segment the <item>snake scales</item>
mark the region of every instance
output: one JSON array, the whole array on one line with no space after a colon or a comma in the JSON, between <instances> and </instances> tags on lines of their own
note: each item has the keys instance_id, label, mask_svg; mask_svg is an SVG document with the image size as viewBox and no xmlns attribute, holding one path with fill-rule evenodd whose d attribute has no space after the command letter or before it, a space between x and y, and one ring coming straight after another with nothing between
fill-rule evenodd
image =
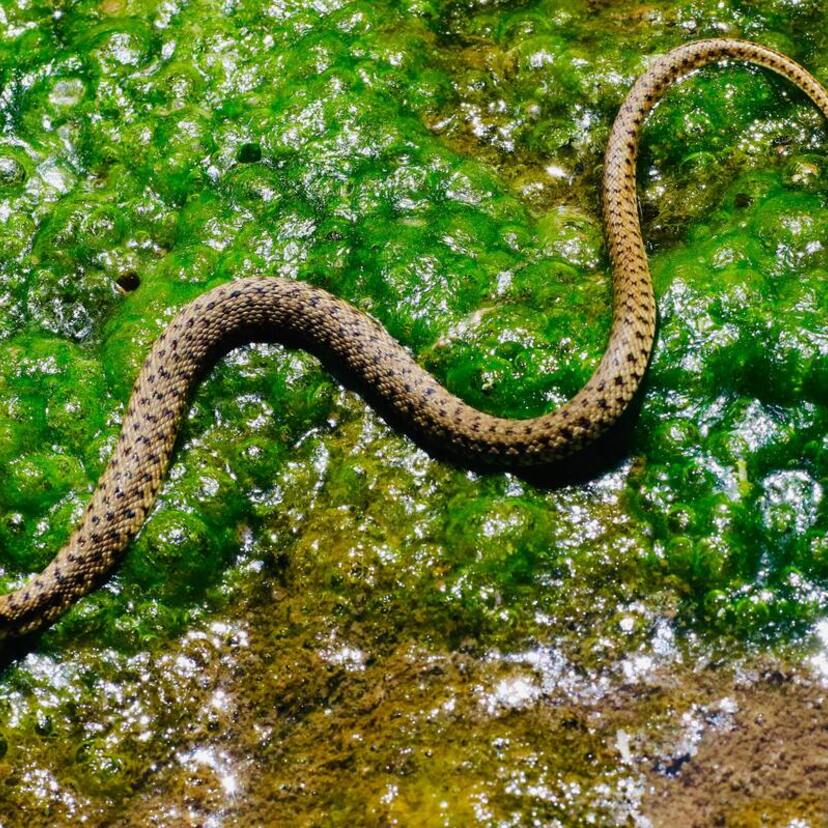
<instances>
[{"instance_id":1,"label":"snake scales","mask_svg":"<svg viewBox=\"0 0 828 828\"><path fill-rule=\"evenodd\" d=\"M476 410L448 392L372 319L319 288L278 278L247 278L218 287L184 308L155 343L136 380L115 451L94 492L78 528L49 565L20 588L0 598L0 635L21 635L48 624L108 575L147 516L164 476L191 387L217 347L253 338L263 331L293 339L330 354L363 381L407 422L457 455L480 462L507 465L546 463L574 452L601 434L618 419L636 392L646 370L654 338L656 307L638 216L634 165L644 119L671 84L696 68L715 61L731 59L762 65L784 76L805 92L828 118L828 93L813 76L786 56L759 45L740 40L714 39L684 45L655 60L629 93L612 128L604 168L604 218L613 271L613 321L607 349L592 377L570 401L548 415L526 420L499 419Z\"/></svg>"}]
</instances>

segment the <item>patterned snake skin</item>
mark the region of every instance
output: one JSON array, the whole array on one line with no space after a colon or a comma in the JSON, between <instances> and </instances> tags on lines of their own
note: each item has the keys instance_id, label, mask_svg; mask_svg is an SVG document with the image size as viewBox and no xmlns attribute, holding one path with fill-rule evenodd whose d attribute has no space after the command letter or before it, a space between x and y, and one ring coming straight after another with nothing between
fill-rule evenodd
<instances>
[{"instance_id":1,"label":"patterned snake skin","mask_svg":"<svg viewBox=\"0 0 828 828\"><path fill-rule=\"evenodd\" d=\"M478 462L509 466L545 463L568 455L596 438L619 418L638 388L648 364L657 314L639 222L635 184L635 162L643 122L658 100L676 80L703 65L722 60L746 61L766 67L793 81L828 117L828 93L806 70L780 53L750 42L718 38L684 45L657 59L632 88L614 123L606 155L604 177L604 217L613 270L613 322L608 346L593 376L573 398L551 414L527 420L500 419L475 410L447 391L372 319L326 292L303 283L274 278L247 278L216 288L184 308L156 342L135 383L115 451L94 492L79 527L49 565L20 588L0 598L0 636L25 634L50 623L109 574L142 524L159 490L191 387L216 350L230 343L250 340L261 334L291 338L327 353L360 378L405 421L459 457Z\"/></svg>"}]
</instances>

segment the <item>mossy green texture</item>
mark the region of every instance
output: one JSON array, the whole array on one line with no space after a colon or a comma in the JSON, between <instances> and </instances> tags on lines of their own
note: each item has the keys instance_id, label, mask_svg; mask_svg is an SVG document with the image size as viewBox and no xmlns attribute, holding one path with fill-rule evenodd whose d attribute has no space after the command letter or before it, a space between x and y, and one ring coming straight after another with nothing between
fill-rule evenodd
<instances>
[{"instance_id":1,"label":"mossy green texture","mask_svg":"<svg viewBox=\"0 0 828 828\"><path fill-rule=\"evenodd\" d=\"M704 648L777 642L807 631L826 609L828 507L828 190L825 125L802 95L761 69L706 68L671 92L646 126L640 169L641 206L659 302L659 340L639 408L594 456L534 477L463 470L424 453L311 356L269 343L240 348L219 363L197 390L160 500L116 575L0 674L0 823L14 810L23 822L113 821L137 808L148 820L185 818L152 810L153 791L178 792L192 822L257 806L262 814L341 824L512 825L619 821L636 812L637 781L577 715L551 716L533 707L560 690L583 702L635 678L639 657L666 664L681 648L677 636ZM601 160L612 117L649 56L699 36L747 36L783 49L827 80L828 17L816 0L579 3L568 0L381 0L179 0L162 4L145 0L3 0L0 14L0 588L10 590L47 562L69 534L113 446L132 382L153 340L182 305L220 282L254 274L308 280L371 312L456 394L489 412L521 418L551 410L583 385L602 354L610 322L611 284L598 207ZM277 717L233 731L221 676L248 676L242 708ZM251 794L252 756L281 769ZM382 683L385 658L397 717L360 675Z\"/></svg>"}]
</instances>

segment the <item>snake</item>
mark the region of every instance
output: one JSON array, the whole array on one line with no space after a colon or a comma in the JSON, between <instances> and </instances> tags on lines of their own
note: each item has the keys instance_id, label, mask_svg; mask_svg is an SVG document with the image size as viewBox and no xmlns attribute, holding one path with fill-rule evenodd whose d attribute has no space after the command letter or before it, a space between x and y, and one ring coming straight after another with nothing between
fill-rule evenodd
<instances>
[{"instance_id":1,"label":"snake","mask_svg":"<svg viewBox=\"0 0 828 828\"><path fill-rule=\"evenodd\" d=\"M259 338L281 339L326 356L360 380L376 399L415 431L462 460L503 467L548 464L574 454L606 432L619 419L639 389L649 363L656 331L656 302L640 224L636 182L636 162L643 125L649 114L672 84L706 64L725 61L747 62L770 70L792 81L828 118L828 92L807 70L777 50L745 40L721 38L690 42L654 58L630 90L613 123L605 155L603 178L603 217L613 281L612 323L606 349L591 377L575 395L550 413L529 419L501 418L479 411L445 389L373 318L324 290L303 281L265 276L244 278L222 284L184 306L155 341L135 381L115 447L76 529L45 569L0 598L0 638L24 635L43 629L107 578L148 516L164 478L193 386L223 348Z\"/></svg>"}]
</instances>

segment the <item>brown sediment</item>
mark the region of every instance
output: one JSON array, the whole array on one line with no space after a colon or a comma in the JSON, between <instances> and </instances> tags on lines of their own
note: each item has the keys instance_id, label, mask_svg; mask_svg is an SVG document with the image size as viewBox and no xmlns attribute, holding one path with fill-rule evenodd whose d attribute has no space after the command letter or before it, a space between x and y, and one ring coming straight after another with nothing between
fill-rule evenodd
<instances>
[{"instance_id":1,"label":"brown sediment","mask_svg":"<svg viewBox=\"0 0 828 828\"><path fill-rule=\"evenodd\" d=\"M650 789L641 808L655 826L745 826L790 825L798 819L799 825L823 826L828 819L828 688L799 671L769 666L757 678L711 681L710 690L718 694L726 691L734 709L723 726L709 728L699 742L696 751L672 773L664 763L655 762L647 773ZM674 765L684 757L674 758Z\"/></svg>"},{"instance_id":2,"label":"brown sediment","mask_svg":"<svg viewBox=\"0 0 828 828\"><path fill-rule=\"evenodd\" d=\"M527 700L500 698L493 688L537 679L540 672L470 647L459 652L402 644L350 664L330 658L316 633L279 639L276 628L251 620L251 643L229 677L207 660L201 681L204 705L217 688L236 702L232 714L191 731L177 746L177 757L208 747L213 756L226 756L240 789L229 796L218 769L203 765L194 769L170 756L136 790L127 807L108 825L162 824L173 815L194 826L219 815L228 825L279 824L312 825L492 825L511 816L521 824L551 824L568 814L571 824L733 825L823 825L828 817L828 711L825 687L803 668L769 656L746 657L730 667L663 665L628 683L614 681L600 699L576 688L579 668L565 668L556 682ZM348 640L371 654L383 650L367 631L354 626Z\"/></svg>"}]
</instances>

